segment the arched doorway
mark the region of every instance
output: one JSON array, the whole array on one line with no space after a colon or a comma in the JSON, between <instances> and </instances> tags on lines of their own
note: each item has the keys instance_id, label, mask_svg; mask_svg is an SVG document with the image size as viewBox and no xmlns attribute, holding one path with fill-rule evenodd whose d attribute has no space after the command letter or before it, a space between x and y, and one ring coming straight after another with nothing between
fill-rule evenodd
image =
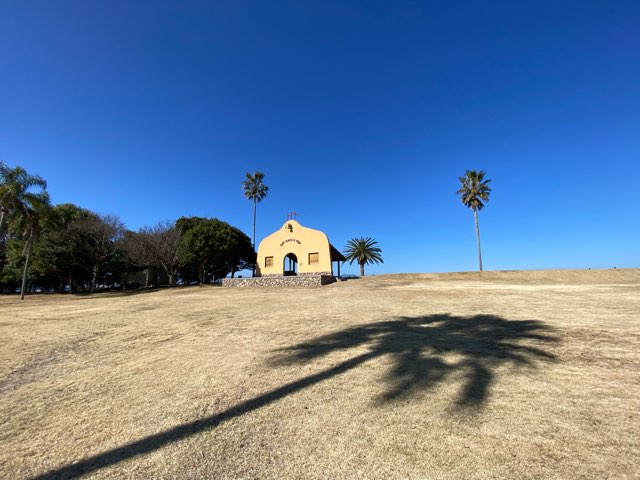
<instances>
[{"instance_id":1,"label":"arched doorway","mask_svg":"<svg viewBox=\"0 0 640 480\"><path fill-rule=\"evenodd\" d=\"M284 258L283 273L284 276L296 276L298 269L298 261L296 255L292 253L288 253Z\"/></svg>"}]
</instances>

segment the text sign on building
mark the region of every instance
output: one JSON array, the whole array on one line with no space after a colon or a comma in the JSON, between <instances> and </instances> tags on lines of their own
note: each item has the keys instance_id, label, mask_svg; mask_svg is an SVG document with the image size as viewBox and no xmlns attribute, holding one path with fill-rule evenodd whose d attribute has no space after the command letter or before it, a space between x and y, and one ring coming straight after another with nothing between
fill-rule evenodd
<instances>
[{"instance_id":1,"label":"text sign on building","mask_svg":"<svg viewBox=\"0 0 640 480\"><path fill-rule=\"evenodd\" d=\"M297 244L301 244L301 242L299 240L295 239L286 239L280 244L281 248L285 243L292 242L296 242Z\"/></svg>"}]
</instances>

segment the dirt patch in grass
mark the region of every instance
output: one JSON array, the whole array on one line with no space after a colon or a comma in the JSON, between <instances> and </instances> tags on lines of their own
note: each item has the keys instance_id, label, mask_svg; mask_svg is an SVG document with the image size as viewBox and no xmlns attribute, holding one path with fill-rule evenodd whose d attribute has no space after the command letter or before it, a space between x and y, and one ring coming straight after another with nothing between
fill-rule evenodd
<instances>
[{"instance_id":1,"label":"dirt patch in grass","mask_svg":"<svg viewBox=\"0 0 640 480\"><path fill-rule=\"evenodd\" d=\"M0 297L0 478L17 478L409 478L474 479L517 478L637 478L640 474L640 270L600 271L478 272L448 274L376 276L317 288L271 289L180 288L135 295L31 296L22 304L14 297Z\"/></svg>"}]
</instances>

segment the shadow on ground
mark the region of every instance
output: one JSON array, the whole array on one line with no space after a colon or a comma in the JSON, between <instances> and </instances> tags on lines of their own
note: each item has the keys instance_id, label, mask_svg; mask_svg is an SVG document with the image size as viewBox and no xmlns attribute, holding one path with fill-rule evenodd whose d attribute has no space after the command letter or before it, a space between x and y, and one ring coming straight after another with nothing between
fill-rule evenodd
<instances>
[{"instance_id":1,"label":"shadow on ground","mask_svg":"<svg viewBox=\"0 0 640 480\"><path fill-rule=\"evenodd\" d=\"M389 387L379 400L388 401L426 390L445 380L453 374L463 373L465 380L457 402L459 406L480 406L487 400L494 377L493 370L504 364L531 366L537 361L554 361L554 355L544 350L542 344L559 341L548 326L537 320L507 320L496 316L484 315L461 317L443 314L420 317L407 317L349 328L280 350L281 357L276 360L276 364L301 364L337 352L365 348L369 351L356 358L369 359L384 356L391 356L393 367L382 381Z\"/></svg>"},{"instance_id":2,"label":"shadow on ground","mask_svg":"<svg viewBox=\"0 0 640 480\"><path fill-rule=\"evenodd\" d=\"M302 364L335 353L366 349L366 351L318 372L283 385L263 394L240 403L215 415L187 423L34 477L39 480L48 479L75 478L161 448L172 443L213 428L230 419L244 415L311 386L351 370L375 357L390 356L393 360L393 367L381 381L389 387L380 400L386 401L427 390L455 373L463 373L465 380L457 402L459 408L480 407L488 400L496 368L502 365L532 366L541 361L554 361L554 355L544 350L544 345L559 341L550 327L537 320L507 320L496 316L486 315L460 317L443 314L417 317L406 317L349 328L310 340L278 351L272 362L273 366Z\"/></svg>"}]
</instances>

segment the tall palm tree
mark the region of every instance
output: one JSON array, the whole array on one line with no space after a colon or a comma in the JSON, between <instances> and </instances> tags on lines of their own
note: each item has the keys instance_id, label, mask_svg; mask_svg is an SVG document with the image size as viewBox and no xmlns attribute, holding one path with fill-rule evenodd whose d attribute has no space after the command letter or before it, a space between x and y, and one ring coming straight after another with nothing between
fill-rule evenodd
<instances>
[{"instance_id":1,"label":"tall palm tree","mask_svg":"<svg viewBox=\"0 0 640 480\"><path fill-rule=\"evenodd\" d=\"M349 240L344 249L343 253L351 265L356 260L360 267L360 277L365 275L364 267L366 264L384 263L381 254L381 250L377 245L379 243L370 237L362 238L355 237Z\"/></svg>"},{"instance_id":2,"label":"tall palm tree","mask_svg":"<svg viewBox=\"0 0 640 480\"><path fill-rule=\"evenodd\" d=\"M10 168L5 164L0 161L0 237L2 234L8 217L15 215L24 215L27 209L37 210L48 203L48 196L44 191L47 186L46 181L39 176L28 174L24 168L20 167ZM32 191L37 188L41 191Z\"/></svg>"},{"instance_id":3,"label":"tall palm tree","mask_svg":"<svg viewBox=\"0 0 640 480\"><path fill-rule=\"evenodd\" d=\"M245 173L246 178L242 185L245 197L253 201L253 228L252 245L255 251L256 211L256 205L260 202L267 196L269 188L263 183L264 174L260 172L256 172L252 175L248 172Z\"/></svg>"},{"instance_id":4,"label":"tall palm tree","mask_svg":"<svg viewBox=\"0 0 640 480\"><path fill-rule=\"evenodd\" d=\"M455 193L461 196L462 203L473 211L477 240L479 267L479 271L483 271L480 241L480 236L478 222L478 217L477 213L484 208L485 204L483 202L488 202L491 189L488 184L492 180L485 178L486 172L483 170L478 171L472 170L467 170L464 176L459 177L460 185L460 189Z\"/></svg>"}]
</instances>

